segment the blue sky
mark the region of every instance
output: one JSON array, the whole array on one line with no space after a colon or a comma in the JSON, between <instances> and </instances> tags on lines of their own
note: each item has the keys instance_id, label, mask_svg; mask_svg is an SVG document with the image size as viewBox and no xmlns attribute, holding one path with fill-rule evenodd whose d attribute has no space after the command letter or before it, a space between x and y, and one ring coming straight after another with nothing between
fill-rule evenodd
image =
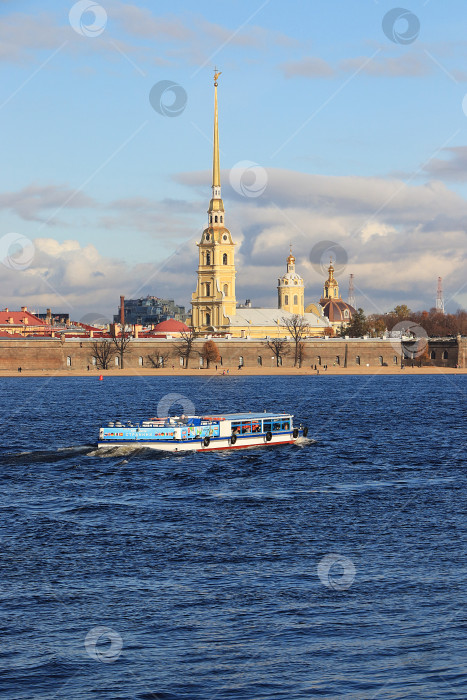
<instances>
[{"instance_id":1,"label":"blue sky","mask_svg":"<svg viewBox=\"0 0 467 700\"><path fill-rule=\"evenodd\" d=\"M206 222L210 180L214 64L222 70L219 86L221 166L228 225L237 243L237 299L251 298L254 304L275 306L275 285L292 240L300 273L305 277L307 303L320 297L325 263L309 252L328 249L320 243L329 240L345 252L338 274L345 299L349 273L355 274L357 301L368 312L385 311L405 302L415 309L433 307L438 274L443 276L448 310L465 306L467 119L462 103L467 91L467 5L460 0L444 4L436 0L405 3L400 18L391 24L387 18L395 4L382 0L281 2L134 2L89 0L90 10L78 12L86 3L0 1L0 115L3 166L0 170L0 254L7 261L0 268L0 306L62 309L77 318L87 312L114 313L121 293L129 297L145 294L168 295L188 306L196 282L197 240ZM150 106L149 91L163 80L177 84L186 103L178 116L164 116ZM266 186L259 192L250 186L256 176ZM96 21L94 36L87 29Z\"/></svg>"}]
</instances>

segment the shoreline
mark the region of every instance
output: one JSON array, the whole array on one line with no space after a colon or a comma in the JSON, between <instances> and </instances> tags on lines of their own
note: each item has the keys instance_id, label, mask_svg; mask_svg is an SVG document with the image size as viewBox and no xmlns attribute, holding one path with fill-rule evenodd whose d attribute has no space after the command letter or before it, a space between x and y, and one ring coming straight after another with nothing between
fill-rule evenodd
<instances>
[{"instance_id":1,"label":"shoreline","mask_svg":"<svg viewBox=\"0 0 467 700\"><path fill-rule=\"evenodd\" d=\"M325 371L322 367L319 371L309 368L249 368L237 369L229 368L229 372L224 375L222 369L189 369L177 368L155 369L143 368L136 370L132 369L84 370L36 370L24 369L20 372L11 370L0 370L0 377L86 377L98 379L102 374L103 378L123 376L128 377L165 377L172 376L176 377L191 376L201 377L212 376L232 377L249 376L262 376L266 377L287 376L312 376L316 377L333 376L366 376L373 375L394 376L408 375L467 374L467 368L437 367L433 366L419 367L393 367L356 367L352 368L330 367Z\"/></svg>"}]
</instances>

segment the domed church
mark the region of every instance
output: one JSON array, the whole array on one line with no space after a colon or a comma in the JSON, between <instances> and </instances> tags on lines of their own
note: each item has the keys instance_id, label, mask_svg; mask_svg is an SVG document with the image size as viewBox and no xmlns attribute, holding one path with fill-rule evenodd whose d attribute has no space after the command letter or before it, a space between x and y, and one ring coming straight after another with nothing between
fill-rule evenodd
<instances>
[{"instance_id":1,"label":"domed church","mask_svg":"<svg viewBox=\"0 0 467 700\"><path fill-rule=\"evenodd\" d=\"M338 282L334 276L334 269L331 259L328 271L328 279L324 282L323 294L319 302L324 316L328 319L332 327L337 331L341 330L344 326L348 324L355 312L355 309L341 298L339 294L339 286ZM306 311L315 311L316 306L312 304L307 307Z\"/></svg>"}]
</instances>

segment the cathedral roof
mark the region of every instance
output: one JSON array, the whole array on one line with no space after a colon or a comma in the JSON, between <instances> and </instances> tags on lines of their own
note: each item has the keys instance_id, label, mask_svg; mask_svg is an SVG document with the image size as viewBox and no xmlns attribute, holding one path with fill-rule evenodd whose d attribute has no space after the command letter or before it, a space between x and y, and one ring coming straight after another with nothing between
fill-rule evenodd
<instances>
[{"instance_id":1,"label":"cathedral roof","mask_svg":"<svg viewBox=\"0 0 467 700\"><path fill-rule=\"evenodd\" d=\"M293 314L282 309L272 308L245 308L236 310L236 315L229 317L231 327L248 326L280 327L283 317L292 317ZM304 317L311 327L320 327L324 328L329 326L329 322L324 318L320 318L313 313L305 313Z\"/></svg>"},{"instance_id":2,"label":"cathedral roof","mask_svg":"<svg viewBox=\"0 0 467 700\"><path fill-rule=\"evenodd\" d=\"M323 301L322 299L323 313L331 322L348 321L352 317L355 312L355 309L347 303L341 299L331 299L327 301ZM344 315L346 310L349 312L348 315Z\"/></svg>"}]
</instances>

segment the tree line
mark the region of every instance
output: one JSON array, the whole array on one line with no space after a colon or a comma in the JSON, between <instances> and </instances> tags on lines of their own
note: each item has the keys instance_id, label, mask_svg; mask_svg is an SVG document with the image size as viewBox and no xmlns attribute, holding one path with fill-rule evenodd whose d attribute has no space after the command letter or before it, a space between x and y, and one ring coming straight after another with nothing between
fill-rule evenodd
<instances>
[{"instance_id":1,"label":"tree line","mask_svg":"<svg viewBox=\"0 0 467 700\"><path fill-rule=\"evenodd\" d=\"M115 324L111 330L110 338L96 339L92 345L92 355L99 369L108 369L115 357L119 357L119 367L123 370L125 354L129 351L129 344L132 338L130 330L122 326L119 333ZM281 327L285 329L293 342L294 351L294 366L301 366L304 358L304 346L302 341L310 332L310 327L304 316L297 315L281 318ZM195 334L191 331L186 331L181 333L175 348L177 357L183 359L183 367L188 368L190 358L194 351ZM288 355L290 351L289 341L284 338L268 338L265 343L266 347L272 351L277 366L282 365L282 359ZM221 358L217 345L213 340L207 340L203 345L201 351L195 351L205 361L207 369L213 364L220 362ZM165 367L170 357L170 352L160 354L154 355L147 355L148 362L155 368Z\"/></svg>"},{"instance_id":2,"label":"tree line","mask_svg":"<svg viewBox=\"0 0 467 700\"><path fill-rule=\"evenodd\" d=\"M371 337L380 337L387 331L391 331L402 322L410 322L410 325L422 327L428 337L441 337L463 335L467 335L467 311L459 310L453 314L443 314L435 308L425 311L413 311L405 305L398 305L391 312L384 314L374 314L366 316L362 308L358 309L347 326L340 331L340 336L359 337L367 335Z\"/></svg>"}]
</instances>

